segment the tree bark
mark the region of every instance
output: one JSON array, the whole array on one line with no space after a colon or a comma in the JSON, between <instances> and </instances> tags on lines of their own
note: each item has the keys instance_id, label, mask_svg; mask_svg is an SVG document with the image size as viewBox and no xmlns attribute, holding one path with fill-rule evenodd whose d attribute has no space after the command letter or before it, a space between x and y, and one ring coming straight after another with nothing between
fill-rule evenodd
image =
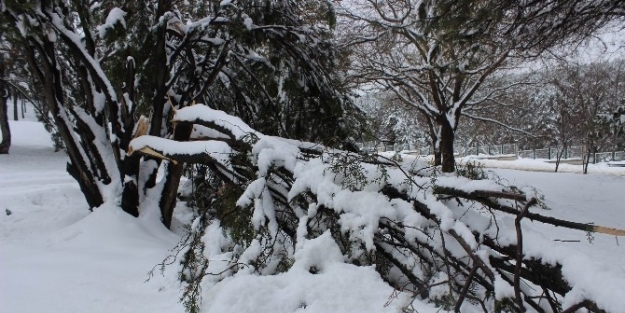
<instances>
[{"instance_id":1,"label":"tree bark","mask_svg":"<svg viewBox=\"0 0 625 313\"><path fill-rule=\"evenodd\" d=\"M175 208L177 197L177 191L184 168L184 163L181 162L177 163L170 162L168 165L163 190L159 204L161 212L163 224L170 229L172 220L174 208ZM174 140L179 141L187 141L191 135L192 129L192 124L180 124L176 126L174 134Z\"/></svg>"},{"instance_id":2,"label":"tree bark","mask_svg":"<svg viewBox=\"0 0 625 313\"><path fill-rule=\"evenodd\" d=\"M11 137L10 130L8 122L8 111L7 102L9 94L7 87L3 80L0 80L0 130L2 134L2 140L0 143L0 154L8 154L10 149L11 141ZM0 77L4 77L5 68L4 59L0 53Z\"/></svg>"},{"instance_id":3,"label":"tree bark","mask_svg":"<svg viewBox=\"0 0 625 313\"><path fill-rule=\"evenodd\" d=\"M157 35L154 56L150 70L153 74L153 81L149 83L154 87L154 96L152 99L152 116L150 120L150 128L148 134L154 136L158 137L162 136L163 125L164 121L163 116L165 110L167 91L166 82L167 84L167 66L162 65L167 64L166 43L166 26L160 26L156 29ZM158 6L157 15L160 19L169 9L172 1L164 0L158 0ZM145 183L144 188L148 189L156 186L156 179L158 166L156 166ZM154 159L159 165L162 160ZM146 190L140 191L145 192Z\"/></svg>"},{"instance_id":4,"label":"tree bark","mask_svg":"<svg viewBox=\"0 0 625 313\"><path fill-rule=\"evenodd\" d=\"M13 113L14 121L18 121L19 116L18 103L18 96L19 94L16 89L14 92L13 99L13 106L14 110Z\"/></svg>"},{"instance_id":5,"label":"tree bark","mask_svg":"<svg viewBox=\"0 0 625 313\"><path fill-rule=\"evenodd\" d=\"M0 143L0 154L8 154L10 149L11 141L11 137L10 130L8 122L7 94L5 93L4 86L0 86L0 93L0 131L2 134L2 140Z\"/></svg>"},{"instance_id":6,"label":"tree bark","mask_svg":"<svg viewBox=\"0 0 625 313\"><path fill-rule=\"evenodd\" d=\"M123 169L123 173L132 179L124 180L122 195L121 206L124 211L135 217L139 217L139 210L140 194L138 181L141 161L139 155L126 155L122 163ZM134 92L135 80L135 68L134 59L126 61L126 86L124 91L127 96L123 103L122 112L123 119L124 135L121 139L120 144L124 151L128 151L128 146L130 141L134 135L140 135L144 134L144 130L137 129L137 134L133 134L133 130L135 126L133 115L135 106L134 102L135 100ZM143 125L147 130L147 122Z\"/></svg>"},{"instance_id":7,"label":"tree bark","mask_svg":"<svg viewBox=\"0 0 625 313\"><path fill-rule=\"evenodd\" d=\"M133 178L124 182L121 203L121 208L130 215L137 217L139 216L139 203L140 199L139 194L138 181L140 165L140 157L136 155L130 156L126 155L123 161L124 171L124 175Z\"/></svg>"},{"instance_id":8,"label":"tree bark","mask_svg":"<svg viewBox=\"0 0 625 313\"><path fill-rule=\"evenodd\" d=\"M583 174L587 174L588 173L588 169L591 153L591 149L587 148L586 154L584 158L583 159Z\"/></svg>"},{"instance_id":9,"label":"tree bark","mask_svg":"<svg viewBox=\"0 0 625 313\"><path fill-rule=\"evenodd\" d=\"M440 150L441 158L442 172L451 173L455 171L455 165L454 148L453 150L454 142L454 130L445 117L443 116L440 123L441 130L440 139Z\"/></svg>"},{"instance_id":10,"label":"tree bark","mask_svg":"<svg viewBox=\"0 0 625 313\"><path fill-rule=\"evenodd\" d=\"M434 150L434 166L437 166L442 165L442 158L440 149L436 148Z\"/></svg>"},{"instance_id":11,"label":"tree bark","mask_svg":"<svg viewBox=\"0 0 625 313\"><path fill-rule=\"evenodd\" d=\"M562 147L562 149L560 149L559 145L556 151L556 161L555 172L557 172L559 168L559 166L561 162L562 157L567 149L568 147L567 143L565 142Z\"/></svg>"}]
</instances>

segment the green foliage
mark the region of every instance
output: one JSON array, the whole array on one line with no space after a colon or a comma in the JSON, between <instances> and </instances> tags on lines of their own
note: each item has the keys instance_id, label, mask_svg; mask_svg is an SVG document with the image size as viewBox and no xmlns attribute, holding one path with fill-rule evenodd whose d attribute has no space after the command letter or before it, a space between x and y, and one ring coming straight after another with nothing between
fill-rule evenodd
<instances>
[{"instance_id":1,"label":"green foliage","mask_svg":"<svg viewBox=\"0 0 625 313\"><path fill-rule=\"evenodd\" d=\"M292 258L282 258L278 264L276 270L277 273L284 273L288 271L293 265L295 262L296 261Z\"/></svg>"},{"instance_id":2,"label":"green foliage","mask_svg":"<svg viewBox=\"0 0 625 313\"><path fill-rule=\"evenodd\" d=\"M385 186L388 181L390 177L388 173L388 171L386 167L381 164L377 166L377 168L379 175L370 181L370 183L376 184L380 186Z\"/></svg>"},{"instance_id":3,"label":"green foliage","mask_svg":"<svg viewBox=\"0 0 625 313\"><path fill-rule=\"evenodd\" d=\"M345 67L341 60L341 53L332 40L332 34L327 15L333 11L326 1L313 1L285 3L278 4L268 1L262 7L253 2L242 1L240 5L241 13L239 23L233 23L230 29L237 43L246 46L245 50L233 49L234 54L229 66L236 75L237 82L229 81L231 91L227 93L220 81L209 90L205 102L216 108L238 116L252 127L266 134L322 143L330 146L341 147L359 132L353 125L361 122L359 110L345 97L346 91L339 74ZM249 31L242 22L249 17L255 25L285 25L290 31L283 34L253 28ZM259 54L258 58L249 57L248 49Z\"/></svg>"},{"instance_id":4,"label":"green foliage","mask_svg":"<svg viewBox=\"0 0 625 313\"><path fill-rule=\"evenodd\" d=\"M443 295L438 297L435 297L432 301L436 307L438 307L444 310L452 310L456 301L455 297L451 294L447 293Z\"/></svg>"},{"instance_id":5,"label":"green foliage","mask_svg":"<svg viewBox=\"0 0 625 313\"><path fill-rule=\"evenodd\" d=\"M362 189L368 182L366 177L361 163L355 160L343 159L337 159L332 163L331 171L336 175L336 179L340 181L343 188L353 191L363 190Z\"/></svg>"},{"instance_id":6,"label":"green foliage","mask_svg":"<svg viewBox=\"0 0 625 313\"><path fill-rule=\"evenodd\" d=\"M463 165L459 164L456 165L456 175L461 177L465 177L474 180L479 180L488 179L489 177L482 164L475 161L471 162L467 162Z\"/></svg>"},{"instance_id":7,"label":"green foliage","mask_svg":"<svg viewBox=\"0 0 625 313\"><path fill-rule=\"evenodd\" d=\"M220 189L221 193L213 204L213 208L216 212L216 216L219 220L224 228L228 230L230 236L234 242L249 245L256 235L256 231L255 231L251 221L253 212L253 207L245 208L236 207L236 202L242 194L238 188L234 188L225 185Z\"/></svg>"},{"instance_id":8,"label":"green foliage","mask_svg":"<svg viewBox=\"0 0 625 313\"><path fill-rule=\"evenodd\" d=\"M23 10L32 9L33 9L39 6L40 1L36 0L5 0L1 3L5 6L3 7L2 8L0 4L0 9L10 8Z\"/></svg>"},{"instance_id":9,"label":"green foliage","mask_svg":"<svg viewBox=\"0 0 625 313\"><path fill-rule=\"evenodd\" d=\"M495 307L494 312L499 313L511 313L518 312L519 310L516 304L513 299L509 298L504 298L504 299L496 301L495 302Z\"/></svg>"},{"instance_id":10,"label":"green foliage","mask_svg":"<svg viewBox=\"0 0 625 313\"><path fill-rule=\"evenodd\" d=\"M193 185L188 205L196 210L196 215L219 220L224 229L228 229L230 235L234 241L238 243L249 244L254 237L255 233L251 220L253 211L249 208L240 208L235 205L242 194L241 189L235 187L213 175L209 167L202 165L193 165L191 168L191 173Z\"/></svg>"}]
</instances>

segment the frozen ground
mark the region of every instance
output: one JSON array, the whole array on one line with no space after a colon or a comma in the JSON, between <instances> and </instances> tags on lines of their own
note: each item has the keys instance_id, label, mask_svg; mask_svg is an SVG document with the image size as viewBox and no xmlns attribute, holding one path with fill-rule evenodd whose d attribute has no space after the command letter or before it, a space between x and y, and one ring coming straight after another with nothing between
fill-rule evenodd
<instances>
[{"instance_id":1,"label":"frozen ground","mask_svg":"<svg viewBox=\"0 0 625 313\"><path fill-rule=\"evenodd\" d=\"M0 312L21 313L50 312L93 312L174 313L185 311L178 301L180 294L174 275L157 276L146 284L147 273L167 255L181 237L164 229L150 213L136 220L113 207L103 207L90 214L76 183L65 171L66 156L62 153L54 153L48 135L40 124L30 118L25 121L11 122L13 144L10 155L0 155ZM298 268L297 262L304 262L313 255L298 255L294 269L285 274L270 277L244 276L228 279L205 290L204 312L396 312L404 302L400 297L385 306L393 290L384 284L372 268L360 268L340 263L340 256L324 238L307 242L307 253L324 255L325 273L314 276ZM544 194L552 210L539 213L581 222L625 229L624 170L619 168L591 169L591 175L565 173L533 172L539 165L529 165L524 162L506 162L505 166L524 170L494 169L495 174L511 183L533 185ZM597 234L589 240L586 233L548 227L537 223L526 222L525 226L536 231L528 238L546 238L561 253L574 250L583 253L570 259L568 269L581 272L574 276L582 282L604 281L598 288L578 291L597 293L611 303L611 312L625 312L625 284L620 279L625 276L625 240ZM419 312L436 312L432 307L418 306ZM592 277L582 274L593 265ZM503 167L489 162L488 167Z\"/></svg>"}]
</instances>

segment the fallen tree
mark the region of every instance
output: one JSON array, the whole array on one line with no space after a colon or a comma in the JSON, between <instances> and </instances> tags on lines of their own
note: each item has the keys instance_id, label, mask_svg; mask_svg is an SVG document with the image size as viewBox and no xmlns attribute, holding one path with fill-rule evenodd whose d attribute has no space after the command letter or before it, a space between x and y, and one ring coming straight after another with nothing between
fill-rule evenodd
<instances>
[{"instance_id":1,"label":"fallen tree","mask_svg":"<svg viewBox=\"0 0 625 313\"><path fill-rule=\"evenodd\" d=\"M623 236L625 231L557 219L540 213L545 206L533 190L504 185L490 179L473 179L440 173L425 162L406 164L378 156L364 156L315 144L262 135L237 118L200 104L177 111L173 118L176 127L189 126L205 130L187 143L144 135L130 142L130 154L144 154L174 163L182 162L206 165L209 170L200 174L202 180L210 180L205 186L207 195L187 236L179 248L180 279L187 284L182 299L190 312L200 311L203 280L219 280L229 276L253 273L268 275L289 271L295 256L309 239L330 236L346 262L356 265L373 265L387 283L403 294L409 294L414 301L429 301L449 311L462 312L471 307L487 312L574 312L582 307L592 312L615 311L614 305L601 300L591 283L579 284L574 271L552 242L529 231L523 226L526 220L583 231ZM306 268L313 274L323 270L323 265L312 262Z\"/></svg>"}]
</instances>

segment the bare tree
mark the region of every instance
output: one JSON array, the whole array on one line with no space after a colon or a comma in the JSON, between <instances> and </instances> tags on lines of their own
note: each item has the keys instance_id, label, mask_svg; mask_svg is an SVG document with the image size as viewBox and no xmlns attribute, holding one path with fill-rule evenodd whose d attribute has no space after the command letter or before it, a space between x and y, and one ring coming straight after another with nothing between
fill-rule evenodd
<instances>
[{"instance_id":1,"label":"bare tree","mask_svg":"<svg viewBox=\"0 0 625 313\"><path fill-rule=\"evenodd\" d=\"M619 61L586 64L562 63L551 73L549 82L557 90L556 99L562 109L562 114L570 117L563 131L567 133L567 137L574 138L585 147L585 153L583 157L584 165L584 173L587 173L590 156L602 149L612 140L610 123L601 117L616 110L621 99L619 87L622 75L623 61Z\"/></svg>"},{"instance_id":2,"label":"bare tree","mask_svg":"<svg viewBox=\"0 0 625 313\"><path fill-rule=\"evenodd\" d=\"M361 83L375 83L393 92L407 105L412 105L435 125L434 135L437 139L435 149L440 150L443 172L454 172L455 164L453 152L455 134L462 111L468 107L480 105L497 93L505 93L516 84L494 88L484 86L488 77L520 59L525 60L539 55L545 50L560 44L576 42L585 38L607 22L612 17L623 13L625 5L612 1L567 1L549 0L525 2L521 1L394 1L368 0L359 4L351 3L343 5L341 14L357 25L353 34L346 43L363 45L355 63L355 80ZM489 91L478 96L477 91L484 88Z\"/></svg>"}]
</instances>

